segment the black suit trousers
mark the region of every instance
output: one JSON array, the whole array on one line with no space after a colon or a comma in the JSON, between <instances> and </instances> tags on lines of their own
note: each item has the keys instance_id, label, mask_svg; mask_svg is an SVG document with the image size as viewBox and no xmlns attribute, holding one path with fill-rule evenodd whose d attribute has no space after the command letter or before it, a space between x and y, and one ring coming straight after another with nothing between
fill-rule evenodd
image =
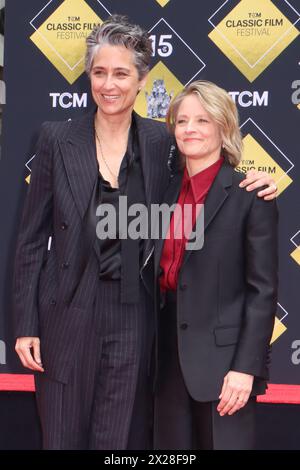
<instances>
[{"instance_id":1,"label":"black suit trousers","mask_svg":"<svg viewBox=\"0 0 300 470\"><path fill-rule=\"evenodd\" d=\"M151 316L149 314L149 299L141 284L140 289L140 302L136 304L120 304L120 281L100 281L94 307L94 315L87 321L82 342L77 353L68 383L64 384L53 380L45 374L37 374L36 379L37 400L42 428L44 449L96 449L100 450L149 449L151 434L151 387L149 383L148 367L152 340Z\"/></svg>"},{"instance_id":2,"label":"black suit trousers","mask_svg":"<svg viewBox=\"0 0 300 470\"><path fill-rule=\"evenodd\" d=\"M255 441L255 413L256 401L255 397L251 397L246 406L233 415L226 415L221 417L217 411L218 401L200 402L192 399L187 390L182 374L178 355L176 309L176 303L171 296L167 296L166 306L161 311L159 321L159 336L161 340L159 344L158 369L154 414L154 449L184 450L240 450L253 449Z\"/></svg>"}]
</instances>

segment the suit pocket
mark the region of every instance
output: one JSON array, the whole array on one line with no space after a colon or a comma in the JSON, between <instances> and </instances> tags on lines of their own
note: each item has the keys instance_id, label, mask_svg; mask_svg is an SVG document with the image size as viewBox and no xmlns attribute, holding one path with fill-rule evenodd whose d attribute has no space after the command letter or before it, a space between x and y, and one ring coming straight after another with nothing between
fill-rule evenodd
<instances>
[{"instance_id":1,"label":"suit pocket","mask_svg":"<svg viewBox=\"0 0 300 470\"><path fill-rule=\"evenodd\" d=\"M239 338L240 328L239 326L226 326L222 327L219 327L214 329L215 341L216 345L219 346L224 346L233 345L237 343Z\"/></svg>"}]
</instances>

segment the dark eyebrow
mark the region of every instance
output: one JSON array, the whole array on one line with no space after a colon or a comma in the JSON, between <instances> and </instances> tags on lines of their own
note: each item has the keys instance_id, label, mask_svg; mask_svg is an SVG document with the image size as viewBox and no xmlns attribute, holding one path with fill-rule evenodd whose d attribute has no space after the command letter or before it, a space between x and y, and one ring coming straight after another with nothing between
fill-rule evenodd
<instances>
[{"instance_id":1,"label":"dark eyebrow","mask_svg":"<svg viewBox=\"0 0 300 470\"><path fill-rule=\"evenodd\" d=\"M131 71L127 68L123 67L116 67L116 68L112 70L117 71L122 71L128 73ZM105 70L105 67L99 66L96 66L92 67L92 70Z\"/></svg>"}]
</instances>

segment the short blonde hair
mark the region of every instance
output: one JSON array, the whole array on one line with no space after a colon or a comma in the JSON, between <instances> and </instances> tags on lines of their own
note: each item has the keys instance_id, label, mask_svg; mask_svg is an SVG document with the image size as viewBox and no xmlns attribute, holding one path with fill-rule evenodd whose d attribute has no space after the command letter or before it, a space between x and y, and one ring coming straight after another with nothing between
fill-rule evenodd
<instances>
[{"instance_id":1,"label":"short blonde hair","mask_svg":"<svg viewBox=\"0 0 300 470\"><path fill-rule=\"evenodd\" d=\"M210 81L195 81L184 88L173 100L167 113L166 121L169 131L174 134L178 109L184 98L192 94L198 96L199 100L206 111L211 117L220 127L222 142L222 152L225 158L231 165L235 167L240 163L243 145L242 138L239 126L239 121L237 108L232 99L226 91Z\"/></svg>"}]
</instances>

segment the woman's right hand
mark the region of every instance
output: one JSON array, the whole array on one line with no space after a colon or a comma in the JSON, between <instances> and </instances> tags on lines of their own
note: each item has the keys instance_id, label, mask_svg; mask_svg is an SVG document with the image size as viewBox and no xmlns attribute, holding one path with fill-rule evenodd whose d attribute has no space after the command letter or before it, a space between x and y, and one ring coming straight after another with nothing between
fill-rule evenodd
<instances>
[{"instance_id":1,"label":"woman's right hand","mask_svg":"<svg viewBox=\"0 0 300 470\"><path fill-rule=\"evenodd\" d=\"M40 351L40 339L37 337L19 337L16 342L15 349L24 367L41 372L45 372L42 366Z\"/></svg>"}]
</instances>

